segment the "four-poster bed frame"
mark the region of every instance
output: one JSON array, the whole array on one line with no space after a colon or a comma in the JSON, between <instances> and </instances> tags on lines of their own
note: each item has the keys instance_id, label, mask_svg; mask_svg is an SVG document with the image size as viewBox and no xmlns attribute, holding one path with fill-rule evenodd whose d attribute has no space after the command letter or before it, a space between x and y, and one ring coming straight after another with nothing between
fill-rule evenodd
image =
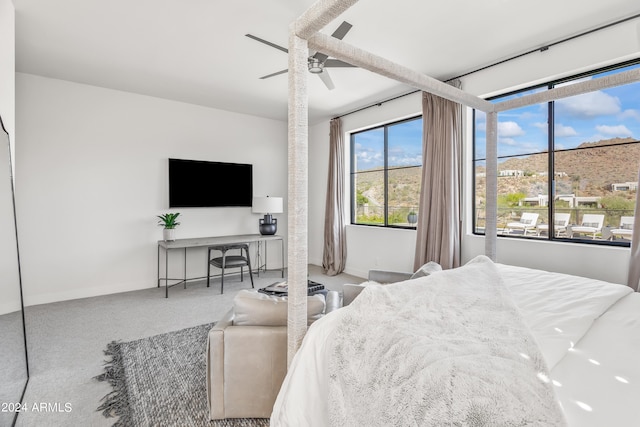
<instances>
[{"instance_id":1,"label":"four-poster bed frame","mask_svg":"<svg viewBox=\"0 0 640 427\"><path fill-rule=\"evenodd\" d=\"M640 81L640 69L577 83L494 104L423 74L318 32L324 27L357 2L357 0L319 0L290 25L289 47L288 156L289 182L288 187L288 270L289 292L288 321L288 363L290 364L304 337L307 327L307 227L308 135L307 60L309 48L320 51L335 58L409 85L415 88L485 112L487 116L486 206L485 253L491 260L496 261L497 225L497 118L499 112L577 95L633 82Z\"/></svg>"}]
</instances>

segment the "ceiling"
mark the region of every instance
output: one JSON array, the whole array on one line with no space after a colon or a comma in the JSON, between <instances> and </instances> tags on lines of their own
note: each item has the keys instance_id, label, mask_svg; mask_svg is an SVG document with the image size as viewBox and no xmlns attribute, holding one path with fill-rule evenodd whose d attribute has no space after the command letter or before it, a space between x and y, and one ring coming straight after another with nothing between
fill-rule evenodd
<instances>
[{"instance_id":1,"label":"ceiling","mask_svg":"<svg viewBox=\"0 0 640 427\"><path fill-rule=\"evenodd\" d=\"M16 71L282 120L287 120L287 73L263 80L259 77L287 68L287 54L244 36L249 33L287 48L289 24L312 4L311 0L57 0L14 0L16 11ZM331 34L344 19L354 25L344 41L439 79L444 80L529 50L640 12L638 0L540 0L536 1L496 0L456 0L435 2L422 0L362 0L325 28L324 33ZM309 75L309 113L311 124L408 91L409 87L361 69L331 68L330 73L336 88L330 92L316 76Z\"/></svg>"}]
</instances>

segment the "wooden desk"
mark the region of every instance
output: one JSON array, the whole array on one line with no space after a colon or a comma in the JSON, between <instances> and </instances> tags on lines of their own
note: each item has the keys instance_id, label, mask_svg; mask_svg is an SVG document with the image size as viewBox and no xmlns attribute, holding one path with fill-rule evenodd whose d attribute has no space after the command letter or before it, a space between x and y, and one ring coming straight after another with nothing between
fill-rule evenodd
<instances>
[{"instance_id":1,"label":"wooden desk","mask_svg":"<svg viewBox=\"0 0 640 427\"><path fill-rule=\"evenodd\" d=\"M165 281L165 297L168 298L168 288L183 283L186 285L186 281L203 279L207 277L187 278L187 249L213 246L218 245L238 243L257 243L258 247L257 256L257 271L258 277L261 267L266 271L267 257L267 242L272 241L280 241L282 254L281 276L284 278L284 241L282 236L276 235L247 234L245 235L235 235L197 238L179 239L172 241L166 241L162 240L158 241L158 256L157 260L158 274L158 281L157 286L161 287L161 281ZM184 277L172 279L168 277L168 254L170 250L182 249L184 252ZM161 249L164 249L165 259L165 273L164 277L160 277L160 257ZM260 247L264 241L264 264L261 263ZM168 281L178 281L170 286Z\"/></svg>"}]
</instances>

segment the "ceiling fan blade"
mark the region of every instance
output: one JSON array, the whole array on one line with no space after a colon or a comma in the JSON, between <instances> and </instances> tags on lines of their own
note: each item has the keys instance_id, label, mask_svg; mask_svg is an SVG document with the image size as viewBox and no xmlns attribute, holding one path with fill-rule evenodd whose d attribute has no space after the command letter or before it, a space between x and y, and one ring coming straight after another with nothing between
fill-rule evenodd
<instances>
[{"instance_id":1,"label":"ceiling fan blade","mask_svg":"<svg viewBox=\"0 0 640 427\"><path fill-rule=\"evenodd\" d=\"M320 52L316 52L312 57L316 59L320 62L322 63L327 60L328 57L329 56Z\"/></svg>"},{"instance_id":2,"label":"ceiling fan blade","mask_svg":"<svg viewBox=\"0 0 640 427\"><path fill-rule=\"evenodd\" d=\"M343 61L335 59L327 59L324 63L324 68L331 67L357 67L353 65Z\"/></svg>"},{"instance_id":3,"label":"ceiling fan blade","mask_svg":"<svg viewBox=\"0 0 640 427\"><path fill-rule=\"evenodd\" d=\"M352 24L349 23L345 21L343 21L343 23L336 29L332 35L332 37L342 40L352 27Z\"/></svg>"},{"instance_id":4,"label":"ceiling fan blade","mask_svg":"<svg viewBox=\"0 0 640 427\"><path fill-rule=\"evenodd\" d=\"M251 34L245 34L245 36L252 39L265 44L272 47L282 51L286 53L288 53L288 49L265 40L255 36Z\"/></svg>"},{"instance_id":5,"label":"ceiling fan blade","mask_svg":"<svg viewBox=\"0 0 640 427\"><path fill-rule=\"evenodd\" d=\"M333 82L327 70L323 70L323 72L318 74L320 78L324 83L329 90L333 90L335 87Z\"/></svg>"},{"instance_id":6,"label":"ceiling fan blade","mask_svg":"<svg viewBox=\"0 0 640 427\"><path fill-rule=\"evenodd\" d=\"M353 25L343 20L343 23L333 32L332 37L342 40L352 27ZM329 56L323 53L318 52L312 56L321 62L325 62ZM338 64L333 66L339 66Z\"/></svg>"},{"instance_id":7,"label":"ceiling fan blade","mask_svg":"<svg viewBox=\"0 0 640 427\"><path fill-rule=\"evenodd\" d=\"M260 79L264 79L268 78L282 74L287 73L288 71L288 69L284 69L284 70L279 71L271 74L260 77Z\"/></svg>"}]
</instances>

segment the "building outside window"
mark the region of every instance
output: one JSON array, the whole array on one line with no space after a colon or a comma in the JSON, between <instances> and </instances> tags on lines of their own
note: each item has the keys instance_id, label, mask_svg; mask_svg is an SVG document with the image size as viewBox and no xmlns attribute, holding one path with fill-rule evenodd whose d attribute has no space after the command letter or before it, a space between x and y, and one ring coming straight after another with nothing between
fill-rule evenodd
<instances>
[{"instance_id":1,"label":"building outside window","mask_svg":"<svg viewBox=\"0 0 640 427\"><path fill-rule=\"evenodd\" d=\"M498 119L498 234L536 239L558 239L570 241L606 242L612 244L628 245L630 240L630 231L629 218L633 217L636 201L638 172L640 154L640 82L621 86L500 113ZM486 116L477 110L474 119L474 233L484 234ZM589 79L593 79L640 67L637 62L574 77L492 99L497 102ZM523 224L523 219L536 219L530 224Z\"/></svg>"},{"instance_id":2,"label":"building outside window","mask_svg":"<svg viewBox=\"0 0 640 427\"><path fill-rule=\"evenodd\" d=\"M417 221L422 167L422 117L418 117L391 123L351 134L351 224L410 228L414 227Z\"/></svg>"}]
</instances>

